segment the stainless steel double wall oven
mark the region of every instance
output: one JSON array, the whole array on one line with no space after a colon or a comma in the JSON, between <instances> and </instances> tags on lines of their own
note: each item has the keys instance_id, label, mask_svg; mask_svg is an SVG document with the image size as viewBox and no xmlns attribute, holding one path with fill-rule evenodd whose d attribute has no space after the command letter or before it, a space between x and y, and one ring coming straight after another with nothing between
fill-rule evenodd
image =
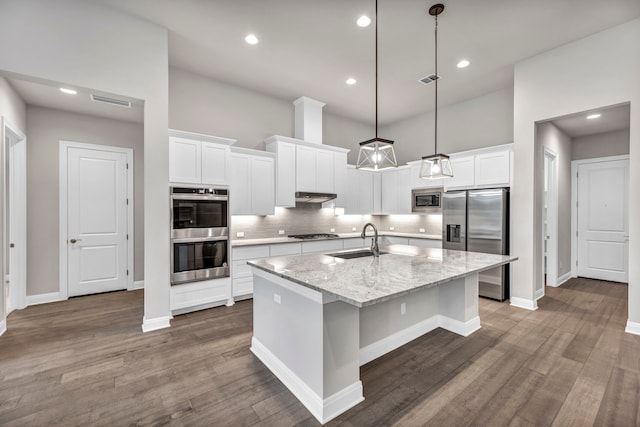
<instances>
[{"instance_id":1,"label":"stainless steel double wall oven","mask_svg":"<svg viewBox=\"0 0 640 427\"><path fill-rule=\"evenodd\" d=\"M229 197L228 190L220 188L180 187L171 187L171 285L189 282L219 278L229 276Z\"/></svg>"}]
</instances>

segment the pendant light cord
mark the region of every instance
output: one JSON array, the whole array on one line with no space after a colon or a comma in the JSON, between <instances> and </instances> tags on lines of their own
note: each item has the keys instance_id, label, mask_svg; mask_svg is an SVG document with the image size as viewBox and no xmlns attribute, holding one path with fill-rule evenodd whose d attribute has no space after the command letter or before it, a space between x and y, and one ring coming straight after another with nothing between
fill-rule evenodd
<instances>
[{"instance_id":1,"label":"pendant light cord","mask_svg":"<svg viewBox=\"0 0 640 427\"><path fill-rule=\"evenodd\" d=\"M438 16L436 13L435 18L435 78L435 107L434 114L435 118L434 135L434 154L438 154L437 146L438 128L438 83L439 79L438 70L438 38L437 40L438 32Z\"/></svg>"},{"instance_id":2,"label":"pendant light cord","mask_svg":"<svg viewBox=\"0 0 640 427\"><path fill-rule=\"evenodd\" d=\"M375 3L375 136L378 140L378 0L376 0Z\"/></svg>"}]
</instances>

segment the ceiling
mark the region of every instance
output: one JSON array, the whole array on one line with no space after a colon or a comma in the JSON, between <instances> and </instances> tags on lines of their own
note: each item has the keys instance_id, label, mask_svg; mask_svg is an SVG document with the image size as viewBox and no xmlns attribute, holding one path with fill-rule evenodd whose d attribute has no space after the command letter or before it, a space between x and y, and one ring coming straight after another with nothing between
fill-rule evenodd
<instances>
[{"instance_id":1,"label":"ceiling","mask_svg":"<svg viewBox=\"0 0 640 427\"><path fill-rule=\"evenodd\" d=\"M627 104L587 111L551 120L552 122L571 138L621 130L630 128L630 104ZM592 114L600 114L599 118L589 120L585 117Z\"/></svg>"},{"instance_id":2,"label":"ceiling","mask_svg":"<svg viewBox=\"0 0 640 427\"><path fill-rule=\"evenodd\" d=\"M369 124L374 124L375 113L374 24L366 28L357 27L354 22L362 13L374 17L374 0L87 0L134 15L169 28L169 62L171 66L191 71L222 82L247 88L291 102L303 94L327 103L325 111ZM514 64L526 58L628 21L640 17L640 1L636 0L451 0L443 2L446 8L439 18L439 106L453 104L513 85ZM426 13L432 2L421 0L378 0L379 63L379 122L381 126L432 110L434 105L434 84L424 86L417 80L434 72L434 19ZM27 103L99 115L133 121L142 121L142 103L126 115L123 108L99 105L88 100L87 93L80 92L74 99L75 107L54 88L44 86L43 91L38 91L38 84L11 79L12 84ZM251 46L243 41L247 33L256 33L261 43ZM466 69L458 69L455 64L464 57L472 63ZM357 84L349 87L344 81L349 77L357 78Z\"/></svg>"}]
</instances>

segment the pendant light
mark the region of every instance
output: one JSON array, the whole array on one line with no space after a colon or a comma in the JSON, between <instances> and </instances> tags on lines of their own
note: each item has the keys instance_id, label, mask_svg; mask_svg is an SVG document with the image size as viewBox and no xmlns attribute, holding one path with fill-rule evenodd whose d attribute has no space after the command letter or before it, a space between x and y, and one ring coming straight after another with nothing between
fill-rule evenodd
<instances>
[{"instance_id":1,"label":"pendant light","mask_svg":"<svg viewBox=\"0 0 640 427\"><path fill-rule=\"evenodd\" d=\"M438 81L440 77L437 70L438 58L438 43L437 39L438 27L438 17L444 10L444 4L435 4L429 8L429 14L435 18L435 106L434 113L435 121L434 130L434 154L422 157L422 162L419 177L425 179L435 179L453 177L453 173L449 156L444 154L438 153L437 146L438 130Z\"/></svg>"},{"instance_id":2,"label":"pendant light","mask_svg":"<svg viewBox=\"0 0 640 427\"><path fill-rule=\"evenodd\" d=\"M378 137L378 1L375 1L375 96L375 138L361 142L359 151L358 160L356 167L357 169L374 170L380 170L398 167L393 145L394 141Z\"/></svg>"}]
</instances>

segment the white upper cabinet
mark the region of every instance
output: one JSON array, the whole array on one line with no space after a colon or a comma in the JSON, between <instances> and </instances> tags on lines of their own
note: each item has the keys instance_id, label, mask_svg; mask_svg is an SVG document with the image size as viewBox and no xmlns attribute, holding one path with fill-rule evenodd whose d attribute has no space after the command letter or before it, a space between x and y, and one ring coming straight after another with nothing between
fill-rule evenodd
<instances>
[{"instance_id":1,"label":"white upper cabinet","mask_svg":"<svg viewBox=\"0 0 640 427\"><path fill-rule=\"evenodd\" d=\"M236 140L175 130L169 130L169 174L170 182L179 183L221 185L225 186L229 184L230 174L229 168L230 160L230 147Z\"/></svg>"},{"instance_id":2,"label":"white upper cabinet","mask_svg":"<svg viewBox=\"0 0 640 427\"><path fill-rule=\"evenodd\" d=\"M232 215L270 215L275 213L275 154L253 150L232 148L231 159L231 180L230 207Z\"/></svg>"},{"instance_id":3,"label":"white upper cabinet","mask_svg":"<svg viewBox=\"0 0 640 427\"><path fill-rule=\"evenodd\" d=\"M318 144L276 135L265 140L266 150L276 154L276 206L295 207L295 192L307 192L334 193L339 195L335 205L340 207L339 203L346 203L345 197L346 187L340 182L346 178L346 166L348 149Z\"/></svg>"},{"instance_id":4,"label":"white upper cabinet","mask_svg":"<svg viewBox=\"0 0 640 427\"><path fill-rule=\"evenodd\" d=\"M374 188L373 185L373 172L365 170L357 170L354 165L349 165L346 170L346 177L345 181L346 191L346 197L344 202L345 214L361 215L373 213Z\"/></svg>"},{"instance_id":5,"label":"white upper cabinet","mask_svg":"<svg viewBox=\"0 0 640 427\"><path fill-rule=\"evenodd\" d=\"M381 172L381 214L411 214L411 167L407 166L403 166L396 169Z\"/></svg>"},{"instance_id":6,"label":"white upper cabinet","mask_svg":"<svg viewBox=\"0 0 640 427\"><path fill-rule=\"evenodd\" d=\"M265 140L266 151L275 153L276 157L276 206L287 207L295 207L296 177L296 146L292 143L276 139L273 137Z\"/></svg>"},{"instance_id":7,"label":"white upper cabinet","mask_svg":"<svg viewBox=\"0 0 640 427\"><path fill-rule=\"evenodd\" d=\"M453 190L496 187L509 187L511 184L511 168L513 153L511 144L459 153L451 155L451 160L453 172L453 177L444 180L446 191Z\"/></svg>"},{"instance_id":8,"label":"white upper cabinet","mask_svg":"<svg viewBox=\"0 0 640 427\"><path fill-rule=\"evenodd\" d=\"M503 150L490 153L475 155L475 186L506 186L510 185L511 167L510 169L512 151Z\"/></svg>"}]
</instances>

